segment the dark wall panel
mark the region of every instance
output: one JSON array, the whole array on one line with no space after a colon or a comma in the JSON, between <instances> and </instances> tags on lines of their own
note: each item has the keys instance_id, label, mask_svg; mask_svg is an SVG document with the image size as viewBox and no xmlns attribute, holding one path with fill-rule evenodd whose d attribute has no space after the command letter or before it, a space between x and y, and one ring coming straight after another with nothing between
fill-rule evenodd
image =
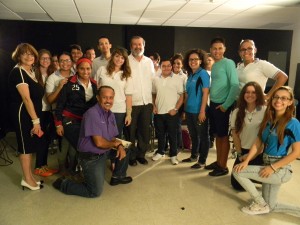
<instances>
[{"instance_id":1,"label":"dark wall panel","mask_svg":"<svg viewBox=\"0 0 300 225\"><path fill-rule=\"evenodd\" d=\"M218 36L225 38L227 50L226 51L225 56L234 60L236 63L240 61L240 58L238 54L238 46L242 39L252 39L256 44L258 50L257 55L258 58L265 59L267 60L269 51L285 51L288 53L287 62L286 73L288 73L289 69L292 38L293 32L291 31L269 30L236 29L207 28L176 28L174 38L174 48L175 52L179 52L183 53L187 50L193 48L200 48L204 50L209 51L211 39Z\"/></svg>"},{"instance_id":2,"label":"dark wall panel","mask_svg":"<svg viewBox=\"0 0 300 225\"><path fill-rule=\"evenodd\" d=\"M145 39L146 43L145 51L145 55L150 55L154 53L154 52L158 52L162 58L169 58L173 55L174 49L174 28L172 27L168 27L148 26L126 26L125 43L126 48L130 50L129 42L130 44L130 38L133 36L141 36Z\"/></svg>"},{"instance_id":3,"label":"dark wall panel","mask_svg":"<svg viewBox=\"0 0 300 225\"><path fill-rule=\"evenodd\" d=\"M109 38L109 39L112 44L112 48L119 46L120 46L124 47L125 39L125 27L120 25L114 25L94 24L77 24L76 27L76 35L77 43L80 44L83 49L83 50L87 47L91 46L95 48L97 56L101 53L97 50L97 47L98 41L101 36L105 36Z\"/></svg>"}]
</instances>

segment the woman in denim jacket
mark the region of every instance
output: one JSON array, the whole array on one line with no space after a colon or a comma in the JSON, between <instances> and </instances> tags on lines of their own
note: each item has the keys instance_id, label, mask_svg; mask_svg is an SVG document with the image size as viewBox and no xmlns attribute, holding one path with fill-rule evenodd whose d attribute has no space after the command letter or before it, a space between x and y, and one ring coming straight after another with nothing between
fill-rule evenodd
<instances>
[{"instance_id":1,"label":"woman in denim jacket","mask_svg":"<svg viewBox=\"0 0 300 225\"><path fill-rule=\"evenodd\" d=\"M265 115L259 130L258 137L253 145L244 161L234 167L234 176L241 185L250 195L253 201L251 205L242 208L242 212L252 215L269 213L270 211L279 212L285 212L300 216L300 207L277 203L277 196L281 184L288 182L291 178L292 172L290 163L300 156L300 124L298 120L293 117L295 112L294 97L291 87L282 86L273 93L268 104ZM263 151L264 166L248 166L249 161L257 156ZM262 181L262 196L257 190L254 184L251 180ZM288 151L291 146L291 152Z\"/></svg>"}]
</instances>

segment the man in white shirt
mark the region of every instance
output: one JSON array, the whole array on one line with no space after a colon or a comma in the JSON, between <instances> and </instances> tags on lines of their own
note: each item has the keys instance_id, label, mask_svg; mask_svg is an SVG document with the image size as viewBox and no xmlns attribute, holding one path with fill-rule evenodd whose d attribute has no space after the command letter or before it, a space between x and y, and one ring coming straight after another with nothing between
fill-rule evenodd
<instances>
[{"instance_id":1,"label":"man in white shirt","mask_svg":"<svg viewBox=\"0 0 300 225\"><path fill-rule=\"evenodd\" d=\"M101 55L93 60L91 77L94 78L98 70L101 66L106 66L111 56L111 51L112 45L107 37L103 36L101 36L98 41L98 46L97 46L101 54Z\"/></svg>"},{"instance_id":2,"label":"man in white shirt","mask_svg":"<svg viewBox=\"0 0 300 225\"><path fill-rule=\"evenodd\" d=\"M153 112L156 116L158 136L158 150L154 156L153 156L152 160L156 161L164 157L164 153L166 141L166 134L168 134L170 145L170 158L173 165L178 165L177 154L177 132L179 119L178 110L181 106L183 102L183 80L178 76L172 73L172 67L171 60L163 60L161 63L162 72L160 76L156 76L153 81Z\"/></svg>"},{"instance_id":3,"label":"man in white shirt","mask_svg":"<svg viewBox=\"0 0 300 225\"><path fill-rule=\"evenodd\" d=\"M139 36L133 36L130 43L131 53L128 58L129 58L129 62L132 72L131 74L133 82L132 107L132 120L131 124L129 128L129 140L133 143L129 163L132 167L137 165L137 161L142 164L146 165L148 162L145 158L145 154L148 149L149 145L150 137L150 132L149 128L151 121L151 117L153 108L152 103L152 80L155 74L154 70L154 66L152 60L144 55L145 42L143 38ZM135 148L135 143L136 137L138 142Z\"/></svg>"}]
</instances>

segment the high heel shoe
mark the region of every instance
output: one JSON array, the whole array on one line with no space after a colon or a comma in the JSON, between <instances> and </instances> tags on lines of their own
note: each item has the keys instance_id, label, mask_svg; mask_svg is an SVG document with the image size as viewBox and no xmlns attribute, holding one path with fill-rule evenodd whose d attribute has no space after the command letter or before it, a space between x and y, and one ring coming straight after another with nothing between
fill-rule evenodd
<instances>
[{"instance_id":1,"label":"high heel shoe","mask_svg":"<svg viewBox=\"0 0 300 225\"><path fill-rule=\"evenodd\" d=\"M40 185L44 183L44 181L42 180L38 180L40 181L36 181L36 184ZM22 179L24 180L23 177Z\"/></svg>"},{"instance_id":2,"label":"high heel shoe","mask_svg":"<svg viewBox=\"0 0 300 225\"><path fill-rule=\"evenodd\" d=\"M25 187L31 190L38 190L43 188L43 185L39 185L35 187L34 187L30 185L24 180L22 178L21 184L23 191L25 188Z\"/></svg>"},{"instance_id":3,"label":"high heel shoe","mask_svg":"<svg viewBox=\"0 0 300 225\"><path fill-rule=\"evenodd\" d=\"M38 181L36 181L36 184L40 185L44 183L44 181L42 180Z\"/></svg>"}]
</instances>

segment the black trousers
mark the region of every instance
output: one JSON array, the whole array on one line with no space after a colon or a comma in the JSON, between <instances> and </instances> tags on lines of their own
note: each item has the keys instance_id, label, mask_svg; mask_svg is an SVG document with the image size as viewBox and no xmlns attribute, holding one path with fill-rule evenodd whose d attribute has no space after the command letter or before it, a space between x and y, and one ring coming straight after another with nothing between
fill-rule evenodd
<instances>
[{"instance_id":1,"label":"black trousers","mask_svg":"<svg viewBox=\"0 0 300 225\"><path fill-rule=\"evenodd\" d=\"M129 141L133 143L131 147L130 161L131 160L135 160L137 158L144 158L146 152L149 148L150 135L150 131L149 127L152 119L153 104L146 104L148 105L133 106L132 109L132 119L131 124L129 127ZM137 146L135 146L135 142L137 139Z\"/></svg>"}]
</instances>

